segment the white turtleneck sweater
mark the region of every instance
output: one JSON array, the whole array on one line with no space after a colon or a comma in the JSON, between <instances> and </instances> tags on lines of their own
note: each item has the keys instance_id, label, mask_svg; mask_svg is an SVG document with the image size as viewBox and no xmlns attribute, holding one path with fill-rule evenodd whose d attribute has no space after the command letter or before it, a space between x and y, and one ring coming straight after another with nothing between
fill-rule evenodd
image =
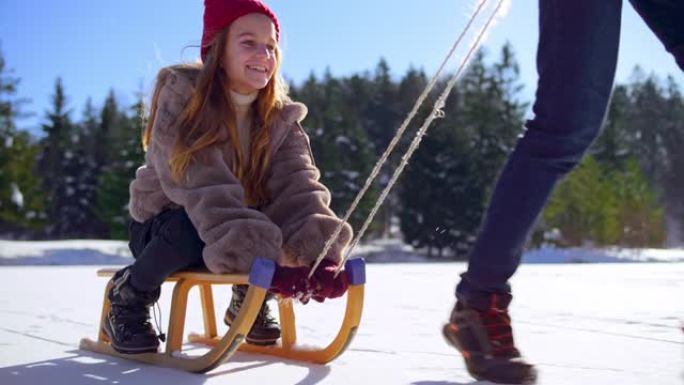
<instances>
[{"instance_id":1,"label":"white turtleneck sweater","mask_svg":"<svg viewBox=\"0 0 684 385\"><path fill-rule=\"evenodd\" d=\"M252 123L251 106L256 99L258 94L258 90L250 94L240 94L230 89L231 100L236 114L236 124L241 148L244 155L244 159L248 159L250 155L250 149L251 129Z\"/></svg>"}]
</instances>

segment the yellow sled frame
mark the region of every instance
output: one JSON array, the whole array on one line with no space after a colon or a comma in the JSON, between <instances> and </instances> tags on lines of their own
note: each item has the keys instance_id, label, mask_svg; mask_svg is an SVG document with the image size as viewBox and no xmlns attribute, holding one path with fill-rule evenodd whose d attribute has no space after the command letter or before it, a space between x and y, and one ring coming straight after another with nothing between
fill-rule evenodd
<instances>
[{"instance_id":1,"label":"yellow sled frame","mask_svg":"<svg viewBox=\"0 0 684 385\"><path fill-rule=\"evenodd\" d=\"M255 320L269 288L275 267L272 261L257 259L252 267L250 274L213 274L208 272L186 271L174 273L166 281L175 282L172 298L167 340L164 352L156 353L126 354L118 353L110 346L108 337L101 331L110 307L110 302L107 296L111 284L106 286L97 342L84 337L80 342L81 349L160 366L169 367L197 373L208 372L229 359L237 350L245 352L271 355L294 360L325 364L333 360L345 351L353 338L359 325L363 309L365 278L365 262L361 259L348 260L345 266L345 272L348 276L350 284L347 294L346 311L339 332L330 344L323 348L313 348L301 349L296 346L296 325L292 300L282 299L278 301L281 327L281 340L274 346L261 346L244 343L245 337ZM246 297L234 322L222 337L218 337L212 289L214 284L249 284ZM186 315L188 292L195 286L199 286L204 325L204 335L190 334L188 340L192 343L201 343L211 346L210 350L203 355L193 357L182 354L183 337ZM118 269L100 269L97 274L102 277L111 277Z\"/></svg>"}]
</instances>

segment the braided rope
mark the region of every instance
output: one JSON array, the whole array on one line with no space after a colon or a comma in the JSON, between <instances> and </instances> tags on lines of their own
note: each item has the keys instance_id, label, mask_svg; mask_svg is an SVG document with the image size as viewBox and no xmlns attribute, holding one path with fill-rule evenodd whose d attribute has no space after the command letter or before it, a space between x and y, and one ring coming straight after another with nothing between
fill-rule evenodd
<instances>
[{"instance_id":1,"label":"braided rope","mask_svg":"<svg viewBox=\"0 0 684 385\"><path fill-rule=\"evenodd\" d=\"M451 78L447 86L433 106L433 112L425 121L418 131L407 151L402 157L402 161L378 199L366 220L349 247L337 268L335 276L339 274L344 264L372 221L380 207L416 149L432 121L436 118L444 116L443 108L445 101L475 50L478 46L505 0L499 0L496 7L479 33L476 39L470 47L466 56L462 61L457 71ZM439 76L488 0L481 0L464 28L458 37L437 71L416 101L412 109L397 131L384 153L376 163L372 171L342 220L328 240L309 273L309 279L313 274L328 252L332 244L337 238L343 226L348 220L365 194L389 156L403 135L408 125L436 83Z\"/></svg>"}]
</instances>

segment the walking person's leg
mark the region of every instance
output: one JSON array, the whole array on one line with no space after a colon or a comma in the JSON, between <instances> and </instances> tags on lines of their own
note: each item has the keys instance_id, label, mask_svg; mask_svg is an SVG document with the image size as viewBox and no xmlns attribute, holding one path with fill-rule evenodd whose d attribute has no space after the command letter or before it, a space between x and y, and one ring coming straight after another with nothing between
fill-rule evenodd
<instances>
[{"instance_id":1,"label":"walking person's leg","mask_svg":"<svg viewBox=\"0 0 684 385\"><path fill-rule=\"evenodd\" d=\"M470 257L467 271L462 276L456 291L457 303L444 330L445 337L463 354L470 373L477 378L496 382L527 383L535 380L536 372L532 366L522 361L514 343L507 310L512 297L508 281L519 265L524 246L535 222L557 181L575 166L599 131L611 93L617 58L621 18L621 0L539 0L540 34L537 56L538 84L533 110L534 118L526 123L526 131L509 158L499 177Z\"/></svg>"},{"instance_id":2,"label":"walking person's leg","mask_svg":"<svg viewBox=\"0 0 684 385\"><path fill-rule=\"evenodd\" d=\"M664 45L667 51L673 55L679 67L684 71L684 2L680 0L629 0L636 10Z\"/></svg>"},{"instance_id":3,"label":"walking person's leg","mask_svg":"<svg viewBox=\"0 0 684 385\"><path fill-rule=\"evenodd\" d=\"M621 0L594 1L590 0L572 1L540 0L540 35L537 55L538 85L533 109L534 118L526 123L526 130L500 174L476 242L470 256L468 270L463 276L457 291L458 297L474 304L486 305L489 301L478 297L487 292L511 292L507 282L517 269L528 236L557 181L575 167L600 129L612 89L619 41Z\"/></svg>"}]
</instances>

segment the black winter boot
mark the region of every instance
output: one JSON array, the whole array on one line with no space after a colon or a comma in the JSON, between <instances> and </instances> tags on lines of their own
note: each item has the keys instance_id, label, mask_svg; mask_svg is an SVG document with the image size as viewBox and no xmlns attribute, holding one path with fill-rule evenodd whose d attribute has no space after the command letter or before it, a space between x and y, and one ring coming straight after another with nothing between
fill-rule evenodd
<instances>
[{"instance_id":1,"label":"black winter boot","mask_svg":"<svg viewBox=\"0 0 684 385\"><path fill-rule=\"evenodd\" d=\"M497 383L518 384L531 384L536 381L537 375L534 366L524 361L514 343L510 317L507 309L512 298L510 294L491 294L490 307L484 310L475 309L462 302L457 302L451 314L450 322L444 326L443 333L447 341L463 354L469 372L476 380L485 380Z\"/></svg>"},{"instance_id":2,"label":"black winter boot","mask_svg":"<svg viewBox=\"0 0 684 385\"><path fill-rule=\"evenodd\" d=\"M268 294L265 299L254 323L246 338L246 342L257 345L270 345L275 344L280 337L281 332L278 322L273 316L267 303L269 299L273 298L273 295ZM230 326L238 313L246 295L248 287L247 285L232 285L232 296L229 307L226 311L224 319L225 324Z\"/></svg>"},{"instance_id":3,"label":"black winter boot","mask_svg":"<svg viewBox=\"0 0 684 385\"><path fill-rule=\"evenodd\" d=\"M118 352L128 354L133 354L149 352L157 352L159 344L158 336L150 323L149 309L158 299L160 295L160 288L153 291L145 292L139 291L130 284L130 268L124 268L116 273L111 280L113 284L108 294L109 299L112 305L103 326L104 333L109 337L112 348Z\"/></svg>"}]
</instances>

